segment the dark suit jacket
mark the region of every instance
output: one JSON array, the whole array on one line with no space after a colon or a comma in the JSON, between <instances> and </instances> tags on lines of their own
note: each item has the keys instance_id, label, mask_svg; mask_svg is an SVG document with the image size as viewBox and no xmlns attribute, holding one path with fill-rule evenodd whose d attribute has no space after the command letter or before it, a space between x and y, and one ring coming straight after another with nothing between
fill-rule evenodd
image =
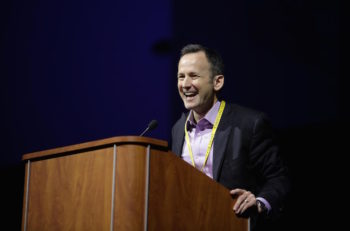
<instances>
[{"instance_id":1,"label":"dark suit jacket","mask_svg":"<svg viewBox=\"0 0 350 231\"><path fill-rule=\"evenodd\" d=\"M223 114L214 138L213 163L213 178L220 183L229 189L242 188L250 191L254 193L256 197L263 197L269 202L272 208L270 215L277 215L280 211L289 188L289 181L286 175L286 169L283 165L278 153L278 148L274 140L272 130L264 114L253 110L236 105L230 104L226 104ZM174 125L172 131L172 150L176 155L181 156L184 139L184 125L188 114L182 114L180 119Z\"/></svg>"}]
</instances>

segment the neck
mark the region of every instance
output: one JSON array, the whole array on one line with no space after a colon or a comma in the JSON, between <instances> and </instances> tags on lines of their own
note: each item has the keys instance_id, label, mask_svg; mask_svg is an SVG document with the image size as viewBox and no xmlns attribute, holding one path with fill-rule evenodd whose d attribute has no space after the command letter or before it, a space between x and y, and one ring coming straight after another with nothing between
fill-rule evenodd
<instances>
[{"instance_id":1,"label":"neck","mask_svg":"<svg viewBox=\"0 0 350 231\"><path fill-rule=\"evenodd\" d=\"M201 111L195 110L193 110L193 113L194 119L196 123L206 115L207 113L214 105L218 100L217 101L217 97L214 97L212 103L208 104L206 108L205 109Z\"/></svg>"}]
</instances>

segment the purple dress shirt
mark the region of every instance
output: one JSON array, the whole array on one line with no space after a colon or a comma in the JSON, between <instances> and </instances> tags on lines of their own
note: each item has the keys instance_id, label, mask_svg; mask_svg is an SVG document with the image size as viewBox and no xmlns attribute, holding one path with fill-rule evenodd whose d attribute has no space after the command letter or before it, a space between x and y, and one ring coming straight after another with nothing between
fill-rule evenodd
<instances>
[{"instance_id":1,"label":"purple dress shirt","mask_svg":"<svg viewBox=\"0 0 350 231\"><path fill-rule=\"evenodd\" d=\"M205 160L205 156L211 136L212 129L220 106L220 102L218 100L214 105L208 112L205 116L196 123L195 122L193 116L193 112L190 110L189 119L187 124L187 128L195 165L197 169L201 170ZM204 173L211 178L213 178L213 173L212 169L213 161L213 148L214 144L213 144L210 151L207 162L203 170ZM182 153L182 158L187 162L192 165L192 161L189 152L186 140L185 140Z\"/></svg>"}]
</instances>

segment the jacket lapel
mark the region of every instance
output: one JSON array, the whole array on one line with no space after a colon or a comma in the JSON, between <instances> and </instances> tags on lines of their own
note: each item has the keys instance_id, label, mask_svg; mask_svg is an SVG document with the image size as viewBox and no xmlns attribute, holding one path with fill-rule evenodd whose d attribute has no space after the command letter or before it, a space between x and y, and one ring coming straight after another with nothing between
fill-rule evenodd
<instances>
[{"instance_id":1,"label":"jacket lapel","mask_svg":"<svg viewBox=\"0 0 350 231\"><path fill-rule=\"evenodd\" d=\"M214 138L213 163L213 179L218 181L220 169L221 169L228 140L232 129L232 125L230 122L231 114L233 111L232 105L226 104L222 117L217 130ZM187 116L183 113L182 116L174 131L173 138L172 150L177 156L181 157L184 140L184 128Z\"/></svg>"},{"instance_id":2,"label":"jacket lapel","mask_svg":"<svg viewBox=\"0 0 350 231\"><path fill-rule=\"evenodd\" d=\"M231 111L231 107L228 103L225 108L220 122L214 138L213 162L213 179L217 181L218 181L220 171L224 157L225 152L230 133L232 129L232 125L229 123L229 119Z\"/></svg>"}]
</instances>

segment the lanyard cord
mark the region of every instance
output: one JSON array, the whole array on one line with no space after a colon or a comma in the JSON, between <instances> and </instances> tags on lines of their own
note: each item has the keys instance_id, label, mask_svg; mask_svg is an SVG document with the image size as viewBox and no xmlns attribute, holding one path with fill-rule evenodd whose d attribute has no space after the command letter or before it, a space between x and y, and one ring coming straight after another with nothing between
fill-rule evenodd
<instances>
[{"instance_id":1,"label":"lanyard cord","mask_svg":"<svg viewBox=\"0 0 350 231\"><path fill-rule=\"evenodd\" d=\"M220 105L220 107L214 123L213 130L212 128L211 136L207 149L205 157L205 160L201 169L202 172L205 166L207 162L209 155L213 142L214 137L219 123L221 119L222 114L225 107L225 101L222 101ZM196 167L195 164L192 151L188 133L187 128L187 123L189 119L189 117L188 115L185 125L185 137L187 145L193 166Z\"/></svg>"}]
</instances>

